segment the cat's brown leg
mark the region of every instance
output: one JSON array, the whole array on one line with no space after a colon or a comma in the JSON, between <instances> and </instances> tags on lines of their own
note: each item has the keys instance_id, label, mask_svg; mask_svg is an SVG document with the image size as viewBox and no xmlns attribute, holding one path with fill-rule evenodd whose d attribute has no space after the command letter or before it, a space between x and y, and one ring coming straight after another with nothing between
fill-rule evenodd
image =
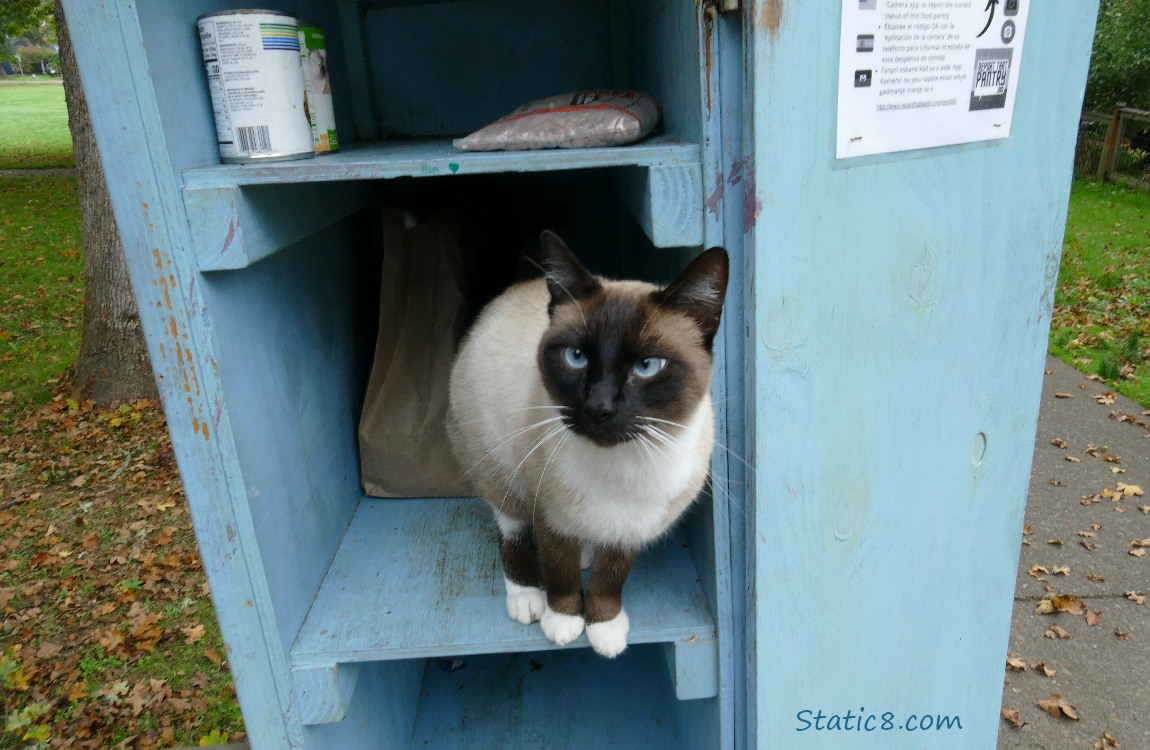
<instances>
[{"instance_id":1,"label":"cat's brown leg","mask_svg":"<svg viewBox=\"0 0 1150 750\"><path fill-rule=\"evenodd\" d=\"M635 551L616 548L597 548L584 609L588 638L596 652L608 658L614 658L626 648L629 620L622 604L622 591L636 556Z\"/></svg>"},{"instance_id":2,"label":"cat's brown leg","mask_svg":"<svg viewBox=\"0 0 1150 750\"><path fill-rule=\"evenodd\" d=\"M547 606L540 623L546 637L558 645L565 645L576 639L584 630L581 565L581 542L556 534L543 523L536 527L536 537L547 597Z\"/></svg>"},{"instance_id":3,"label":"cat's brown leg","mask_svg":"<svg viewBox=\"0 0 1150 750\"><path fill-rule=\"evenodd\" d=\"M542 579L536 557L530 524L513 519L498 511L494 511L500 532L500 555L505 578L506 604L509 617L523 624L529 624L540 619L545 611L545 597L542 586Z\"/></svg>"}]
</instances>

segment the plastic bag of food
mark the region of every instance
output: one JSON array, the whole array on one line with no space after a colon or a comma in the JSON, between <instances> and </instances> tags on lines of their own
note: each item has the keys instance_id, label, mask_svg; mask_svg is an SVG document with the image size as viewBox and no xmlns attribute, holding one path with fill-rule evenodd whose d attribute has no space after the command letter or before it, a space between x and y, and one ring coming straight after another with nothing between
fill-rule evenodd
<instances>
[{"instance_id":1,"label":"plastic bag of food","mask_svg":"<svg viewBox=\"0 0 1150 750\"><path fill-rule=\"evenodd\" d=\"M660 117L659 105L648 95L640 92L621 90L587 90L537 100L523 106L506 116L465 137L452 141L455 147L466 150L519 150L557 148L583 148L622 145L635 142L648 135L657 124Z\"/></svg>"}]
</instances>

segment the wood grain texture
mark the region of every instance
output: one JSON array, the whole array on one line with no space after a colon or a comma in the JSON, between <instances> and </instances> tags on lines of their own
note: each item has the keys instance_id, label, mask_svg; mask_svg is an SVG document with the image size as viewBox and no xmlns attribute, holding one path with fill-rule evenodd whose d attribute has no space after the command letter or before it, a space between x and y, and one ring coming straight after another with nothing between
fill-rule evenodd
<instances>
[{"instance_id":1,"label":"wood grain texture","mask_svg":"<svg viewBox=\"0 0 1150 750\"><path fill-rule=\"evenodd\" d=\"M420 657L555 649L536 625L521 625L508 618L504 604L503 578L498 559L496 530L489 510L479 499L412 499L408 500L365 500L360 506L291 651L292 665L305 666ZM623 597L631 620L630 643L714 640L715 628L694 566L680 536L674 535L662 544L644 552L628 580ZM588 646L584 635L569 648Z\"/></svg>"},{"instance_id":2,"label":"wood grain texture","mask_svg":"<svg viewBox=\"0 0 1150 750\"><path fill-rule=\"evenodd\" d=\"M701 172L698 162L666 165L617 170L615 184L622 200L635 220L656 247L685 247L702 245L704 217Z\"/></svg>"},{"instance_id":3,"label":"wood grain texture","mask_svg":"<svg viewBox=\"0 0 1150 750\"><path fill-rule=\"evenodd\" d=\"M755 28L749 53L752 123L747 223L755 288L748 298L748 397L753 404L754 512L749 522L750 617L749 746L768 746L785 736L788 748L858 747L854 733L799 731L798 711L890 711L898 719L927 712L961 717L961 732L877 732L867 740L885 748L991 748L998 731L1000 690L1051 302L1065 219L1072 154L1096 3L1044 4L1030 18L1012 135L1007 141L840 162L833 159L836 106L838 3L764 4L785 9L769 29Z\"/></svg>"},{"instance_id":4,"label":"wood grain texture","mask_svg":"<svg viewBox=\"0 0 1150 750\"><path fill-rule=\"evenodd\" d=\"M169 127L179 120L163 109L146 49L173 51L172 45L148 44L149 35L159 30L140 21L135 3L124 0L95 4L68 0L64 5L132 283L191 512L199 545L249 735L260 748L302 747L302 727L291 711L291 684L261 557L256 541L230 429L230 413L223 406L223 389L213 365L218 353L209 321L202 314L205 301L190 257L187 220L179 197L178 170L187 153L185 144L174 146ZM195 42L190 25L182 28Z\"/></svg>"},{"instance_id":5,"label":"wood grain texture","mask_svg":"<svg viewBox=\"0 0 1150 750\"><path fill-rule=\"evenodd\" d=\"M367 205L369 201L368 187L362 182L343 182L332 185L303 185L235 187L184 188L183 194L198 268L202 271L233 270L244 268L334 224ZM293 206L293 211L283 211L284 206Z\"/></svg>"},{"instance_id":6,"label":"wood grain texture","mask_svg":"<svg viewBox=\"0 0 1150 750\"><path fill-rule=\"evenodd\" d=\"M183 177L188 187L204 187L377 179L519 172L559 171L624 166L687 166L698 163L699 149L697 144L671 138L655 137L633 145L612 147L518 151L466 151L454 148L449 139L431 138L406 138L356 144L338 152L304 160L234 165L217 164L185 170Z\"/></svg>"},{"instance_id":7,"label":"wood grain texture","mask_svg":"<svg viewBox=\"0 0 1150 750\"><path fill-rule=\"evenodd\" d=\"M339 722L346 718L348 708L359 677L360 664L318 667L294 667L291 672L295 692L298 698L298 711L301 721L305 725L330 724Z\"/></svg>"},{"instance_id":8,"label":"wood grain texture","mask_svg":"<svg viewBox=\"0 0 1150 750\"><path fill-rule=\"evenodd\" d=\"M678 735L673 704L659 650L653 647L633 647L613 661L602 660L586 649L537 653L464 657L465 667L455 672L444 671L437 660L428 660L422 689L423 697L412 740L412 748L503 750L509 748L561 748L572 750L597 750L601 748L692 748L700 746Z\"/></svg>"}]
</instances>

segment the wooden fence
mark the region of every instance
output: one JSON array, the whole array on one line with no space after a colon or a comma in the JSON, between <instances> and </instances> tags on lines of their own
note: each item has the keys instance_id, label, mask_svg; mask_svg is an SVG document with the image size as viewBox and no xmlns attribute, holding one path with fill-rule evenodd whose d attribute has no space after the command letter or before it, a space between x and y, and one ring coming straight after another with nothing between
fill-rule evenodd
<instances>
[{"instance_id":1,"label":"wooden fence","mask_svg":"<svg viewBox=\"0 0 1150 750\"><path fill-rule=\"evenodd\" d=\"M1082 126L1087 127L1094 122L1106 122L1107 126L1097 165L1096 176L1099 180L1121 182L1144 189L1150 189L1150 112L1131 108L1115 108L1110 115L1083 112Z\"/></svg>"}]
</instances>

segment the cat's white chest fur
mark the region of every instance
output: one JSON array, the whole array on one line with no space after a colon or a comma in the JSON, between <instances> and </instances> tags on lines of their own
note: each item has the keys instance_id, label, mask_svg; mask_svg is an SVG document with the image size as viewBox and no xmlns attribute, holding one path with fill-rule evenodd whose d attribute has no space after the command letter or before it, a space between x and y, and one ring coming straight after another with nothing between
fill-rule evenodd
<instances>
[{"instance_id":1,"label":"cat's white chest fur","mask_svg":"<svg viewBox=\"0 0 1150 750\"><path fill-rule=\"evenodd\" d=\"M697 495L706 477L713 434L713 422L710 397L705 397L683 429L670 430L667 425L655 425L664 434L605 448L583 438L570 439L556 455L551 469L567 497L549 509L549 515L564 528L596 544L637 548L661 536Z\"/></svg>"}]
</instances>

